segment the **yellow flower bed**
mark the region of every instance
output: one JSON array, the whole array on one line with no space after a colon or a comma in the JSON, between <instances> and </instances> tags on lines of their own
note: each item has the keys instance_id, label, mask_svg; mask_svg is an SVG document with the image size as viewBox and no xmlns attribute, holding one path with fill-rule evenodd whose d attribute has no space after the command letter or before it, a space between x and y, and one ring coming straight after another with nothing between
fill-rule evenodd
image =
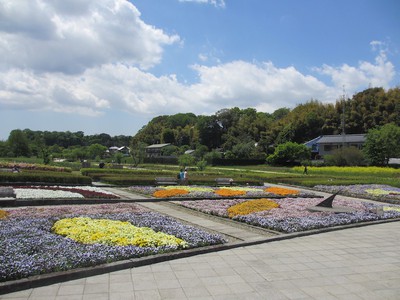
<instances>
[{"instance_id":1,"label":"yellow flower bed","mask_svg":"<svg viewBox=\"0 0 400 300\"><path fill-rule=\"evenodd\" d=\"M245 187L241 187L237 186L235 187L224 187L224 189L234 190L237 191L254 192L259 192L260 190L259 188Z\"/></svg>"},{"instance_id":2,"label":"yellow flower bed","mask_svg":"<svg viewBox=\"0 0 400 300\"><path fill-rule=\"evenodd\" d=\"M189 191L188 191L184 189L179 189L175 188L173 189L159 190L154 192L153 195L154 197L161 198L173 197L176 196L189 194Z\"/></svg>"},{"instance_id":3,"label":"yellow flower bed","mask_svg":"<svg viewBox=\"0 0 400 300\"><path fill-rule=\"evenodd\" d=\"M299 191L297 190L290 189L278 187L270 187L266 189L265 188L265 192L269 193L273 193L273 194L285 196L288 195L298 195L299 193Z\"/></svg>"},{"instance_id":4,"label":"yellow flower bed","mask_svg":"<svg viewBox=\"0 0 400 300\"><path fill-rule=\"evenodd\" d=\"M230 207L227 209L228 215L231 218L238 215L245 215L250 214L255 212L268 210L279 207L279 204L271 200L263 198L263 199L254 200L250 200L245 202L240 203Z\"/></svg>"},{"instance_id":5,"label":"yellow flower bed","mask_svg":"<svg viewBox=\"0 0 400 300\"><path fill-rule=\"evenodd\" d=\"M93 219L86 217L78 217L74 218L68 218L57 221L52 228L53 232L71 239L77 242L85 244L93 244L98 243L117 246L125 246L132 245L142 247L157 247L167 245L181 247L187 247L187 242L174 236L160 232L156 232L150 228L144 227L137 227L128 222L117 221L105 219Z\"/></svg>"},{"instance_id":6,"label":"yellow flower bed","mask_svg":"<svg viewBox=\"0 0 400 300\"><path fill-rule=\"evenodd\" d=\"M239 196L247 194L246 193L246 191L239 190L235 190L226 188L222 188L217 190L214 192L218 195L225 197Z\"/></svg>"},{"instance_id":7,"label":"yellow flower bed","mask_svg":"<svg viewBox=\"0 0 400 300\"><path fill-rule=\"evenodd\" d=\"M192 192L212 192L213 190L214 189L209 187L191 186L163 186L162 188L167 190L176 189L180 189L188 191L189 193Z\"/></svg>"},{"instance_id":8,"label":"yellow flower bed","mask_svg":"<svg viewBox=\"0 0 400 300\"><path fill-rule=\"evenodd\" d=\"M0 210L0 219L4 219L8 217L9 213L8 212L4 210Z\"/></svg>"}]
</instances>

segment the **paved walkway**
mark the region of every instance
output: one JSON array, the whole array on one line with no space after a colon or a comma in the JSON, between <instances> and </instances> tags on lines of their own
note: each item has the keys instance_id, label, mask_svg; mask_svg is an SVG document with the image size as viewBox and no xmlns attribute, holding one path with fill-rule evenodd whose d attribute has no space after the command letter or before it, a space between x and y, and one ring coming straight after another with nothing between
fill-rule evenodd
<instances>
[{"instance_id":1,"label":"paved walkway","mask_svg":"<svg viewBox=\"0 0 400 300\"><path fill-rule=\"evenodd\" d=\"M348 229L241 247L162 262L134 268L41 287L8 294L0 295L0 299L69 299L97 299L277 299L400 299L400 222L382 224ZM270 233L248 231L244 228L221 223L215 220L185 213L184 210L171 210L169 206L153 203L147 203L147 207L166 213L170 213L183 220L192 222L199 226L210 227L235 237L237 242L244 241L260 241L267 238Z\"/></svg>"}]
</instances>

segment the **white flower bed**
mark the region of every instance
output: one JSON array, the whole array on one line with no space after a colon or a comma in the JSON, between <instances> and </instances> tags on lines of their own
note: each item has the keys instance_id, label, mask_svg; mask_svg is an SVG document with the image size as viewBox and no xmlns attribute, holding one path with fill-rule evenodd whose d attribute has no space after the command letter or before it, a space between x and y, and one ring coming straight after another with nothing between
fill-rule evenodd
<instances>
[{"instance_id":1,"label":"white flower bed","mask_svg":"<svg viewBox=\"0 0 400 300\"><path fill-rule=\"evenodd\" d=\"M69 192L69 191L56 190L34 189L25 188L19 189L21 188L19 188L14 189L14 191L17 199L36 199L57 198L84 198L84 196L78 193Z\"/></svg>"}]
</instances>

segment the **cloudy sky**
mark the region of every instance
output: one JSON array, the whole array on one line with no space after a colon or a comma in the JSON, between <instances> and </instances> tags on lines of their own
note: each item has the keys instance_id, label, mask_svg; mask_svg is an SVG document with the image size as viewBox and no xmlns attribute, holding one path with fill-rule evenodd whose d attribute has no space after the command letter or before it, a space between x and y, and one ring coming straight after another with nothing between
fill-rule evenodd
<instances>
[{"instance_id":1,"label":"cloudy sky","mask_svg":"<svg viewBox=\"0 0 400 300\"><path fill-rule=\"evenodd\" d=\"M334 102L346 93L348 97L369 87L383 87L387 89L400 86L400 0L280 0L1 0L0 7L0 140L6 140L12 129L23 129L57 131L82 131L87 135L99 133L133 135L151 119L160 115L189 112L210 115L223 108L239 107L243 108L252 107L264 112L271 112L282 107L292 108L311 99L316 99L322 102Z\"/></svg>"}]
</instances>

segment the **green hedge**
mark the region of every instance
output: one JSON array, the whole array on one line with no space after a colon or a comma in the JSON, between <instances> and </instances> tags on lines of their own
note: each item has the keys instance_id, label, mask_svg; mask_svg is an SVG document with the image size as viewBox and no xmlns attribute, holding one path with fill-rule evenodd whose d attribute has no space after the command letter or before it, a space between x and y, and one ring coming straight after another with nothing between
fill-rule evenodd
<instances>
[{"instance_id":1,"label":"green hedge","mask_svg":"<svg viewBox=\"0 0 400 300\"><path fill-rule=\"evenodd\" d=\"M133 185L155 185L155 178L159 176L150 175L134 176L124 176L120 175L110 175L101 177L101 182L118 185L128 186ZM189 185L200 185L213 186L216 184L215 179L222 176L212 176L194 175L189 177ZM235 178L234 181L234 185L257 185L255 186L263 185L262 181L246 178ZM175 177L172 175L166 175L169 177Z\"/></svg>"},{"instance_id":2,"label":"green hedge","mask_svg":"<svg viewBox=\"0 0 400 300\"><path fill-rule=\"evenodd\" d=\"M37 183L60 184L86 184L91 185L92 181L90 177L66 172L42 171L28 171L21 171L20 173L4 172L0 172L0 183Z\"/></svg>"}]
</instances>

